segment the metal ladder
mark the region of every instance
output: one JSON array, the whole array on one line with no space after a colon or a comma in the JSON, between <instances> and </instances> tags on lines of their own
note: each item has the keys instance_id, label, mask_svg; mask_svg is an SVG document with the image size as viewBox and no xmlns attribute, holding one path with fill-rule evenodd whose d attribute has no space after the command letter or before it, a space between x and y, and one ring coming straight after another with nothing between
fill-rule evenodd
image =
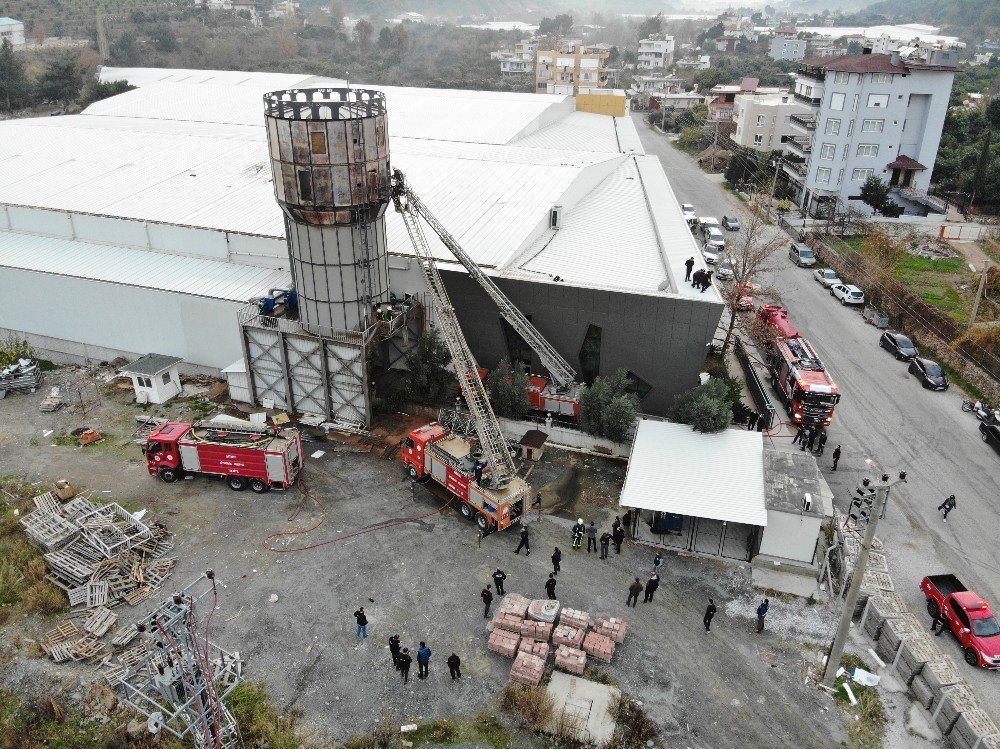
<instances>
[{"instance_id":1,"label":"metal ladder","mask_svg":"<svg viewBox=\"0 0 1000 749\"><path fill-rule=\"evenodd\" d=\"M363 276L360 281L363 291L363 300L366 305L365 327L372 317L372 290L371 267L373 263L369 239L369 230L372 223L370 216L370 192L368 179L363 120L353 120L352 129L357 136L354 140L353 162L349 166L349 171L352 165L360 170L360 182L357 186L361 191L361 196L364 201L364 208L359 207L355 202L351 212L358 230L362 254L359 266L363 271ZM356 195L352 189L352 197Z\"/></svg>"}]
</instances>

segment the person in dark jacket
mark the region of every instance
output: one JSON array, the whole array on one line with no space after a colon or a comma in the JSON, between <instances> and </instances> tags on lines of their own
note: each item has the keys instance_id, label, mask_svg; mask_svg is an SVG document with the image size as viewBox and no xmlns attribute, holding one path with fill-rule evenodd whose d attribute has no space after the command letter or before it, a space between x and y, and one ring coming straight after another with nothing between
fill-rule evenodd
<instances>
[{"instance_id":1,"label":"person in dark jacket","mask_svg":"<svg viewBox=\"0 0 1000 749\"><path fill-rule=\"evenodd\" d=\"M691 278L691 285L696 288L700 286L705 275L705 271L700 269L695 271Z\"/></svg>"},{"instance_id":2,"label":"person in dark jacket","mask_svg":"<svg viewBox=\"0 0 1000 749\"><path fill-rule=\"evenodd\" d=\"M429 662L431 658L432 652L427 646L425 642L421 641L417 654L418 670L418 678L424 679L428 677L429 673Z\"/></svg>"},{"instance_id":3,"label":"person in dark jacket","mask_svg":"<svg viewBox=\"0 0 1000 749\"><path fill-rule=\"evenodd\" d=\"M489 618L490 614L491 605L494 597L489 585L487 584L481 593L481 599L485 606L484 618Z\"/></svg>"},{"instance_id":4,"label":"person in dark jacket","mask_svg":"<svg viewBox=\"0 0 1000 749\"><path fill-rule=\"evenodd\" d=\"M800 424L797 429L796 433L793 439L791 444L795 444L798 442L802 442L806 437L806 426L801 424Z\"/></svg>"},{"instance_id":5,"label":"person in dark jacket","mask_svg":"<svg viewBox=\"0 0 1000 749\"><path fill-rule=\"evenodd\" d=\"M553 574L557 575L561 568L561 550L557 547L555 547L551 558L553 566Z\"/></svg>"},{"instance_id":6,"label":"person in dark jacket","mask_svg":"<svg viewBox=\"0 0 1000 749\"><path fill-rule=\"evenodd\" d=\"M446 661L449 668L450 674L453 680L461 678L461 673L460 668L461 662L459 656L453 652Z\"/></svg>"},{"instance_id":7,"label":"person in dark jacket","mask_svg":"<svg viewBox=\"0 0 1000 749\"><path fill-rule=\"evenodd\" d=\"M500 595L505 595L504 584L506 577L506 575L502 569L498 567L492 575L497 594Z\"/></svg>"},{"instance_id":8,"label":"person in dark jacket","mask_svg":"<svg viewBox=\"0 0 1000 749\"><path fill-rule=\"evenodd\" d=\"M545 584L545 589L549 600L555 600L556 596L555 595L556 584L555 573L550 573L549 577Z\"/></svg>"},{"instance_id":9,"label":"person in dark jacket","mask_svg":"<svg viewBox=\"0 0 1000 749\"><path fill-rule=\"evenodd\" d=\"M515 554L518 554L523 547L526 551L526 556L530 554L529 536L527 526L522 525L519 538L520 538L519 544L515 550Z\"/></svg>"},{"instance_id":10,"label":"person in dark jacket","mask_svg":"<svg viewBox=\"0 0 1000 749\"><path fill-rule=\"evenodd\" d=\"M764 598L758 607L756 612L757 616L756 631L758 633L763 632L765 620L769 607L769 599Z\"/></svg>"},{"instance_id":11,"label":"person in dark jacket","mask_svg":"<svg viewBox=\"0 0 1000 749\"><path fill-rule=\"evenodd\" d=\"M711 287L712 283L713 272L709 271L702 276L700 284L700 290L703 294L707 288Z\"/></svg>"},{"instance_id":12,"label":"person in dark jacket","mask_svg":"<svg viewBox=\"0 0 1000 749\"><path fill-rule=\"evenodd\" d=\"M828 437L826 430L824 429L820 434L818 438L816 450L815 451L816 455L821 455L823 454Z\"/></svg>"},{"instance_id":13,"label":"person in dark jacket","mask_svg":"<svg viewBox=\"0 0 1000 749\"><path fill-rule=\"evenodd\" d=\"M658 551L654 556L653 564L654 568L653 573L657 575L662 566L664 561L662 556Z\"/></svg>"},{"instance_id":14,"label":"person in dark jacket","mask_svg":"<svg viewBox=\"0 0 1000 749\"><path fill-rule=\"evenodd\" d=\"M357 624L357 636L362 639L366 639L368 636L367 630L368 620L365 613L364 607L360 607L354 614Z\"/></svg>"},{"instance_id":15,"label":"person in dark jacket","mask_svg":"<svg viewBox=\"0 0 1000 749\"><path fill-rule=\"evenodd\" d=\"M401 650L400 640L399 635L395 634L389 637L389 647L394 667L398 671L400 667L399 661Z\"/></svg>"},{"instance_id":16,"label":"person in dark jacket","mask_svg":"<svg viewBox=\"0 0 1000 749\"><path fill-rule=\"evenodd\" d=\"M410 656L408 648L403 648L399 658L399 668L404 684L408 683L408 676L412 661L412 657Z\"/></svg>"},{"instance_id":17,"label":"person in dark jacket","mask_svg":"<svg viewBox=\"0 0 1000 749\"><path fill-rule=\"evenodd\" d=\"M608 555L610 544L612 540L612 535L605 531L600 538L600 559L606 559Z\"/></svg>"},{"instance_id":18,"label":"person in dark jacket","mask_svg":"<svg viewBox=\"0 0 1000 749\"><path fill-rule=\"evenodd\" d=\"M597 529L593 520L586 529L587 541L588 544L587 549L588 554L592 550L596 552L598 550L597 543Z\"/></svg>"},{"instance_id":19,"label":"person in dark jacket","mask_svg":"<svg viewBox=\"0 0 1000 749\"><path fill-rule=\"evenodd\" d=\"M625 538L625 533L626 533L624 525L620 524L617 528L612 531L612 538L615 548L616 554L621 554L621 546Z\"/></svg>"},{"instance_id":20,"label":"person in dark jacket","mask_svg":"<svg viewBox=\"0 0 1000 749\"><path fill-rule=\"evenodd\" d=\"M686 269L685 281L690 281L691 279L692 271L695 261L693 257L689 257L685 262L684 265Z\"/></svg>"},{"instance_id":21,"label":"person in dark jacket","mask_svg":"<svg viewBox=\"0 0 1000 749\"><path fill-rule=\"evenodd\" d=\"M813 428L809 426L805 426L803 437L800 441L800 451L805 451L807 446L813 439Z\"/></svg>"},{"instance_id":22,"label":"person in dark jacket","mask_svg":"<svg viewBox=\"0 0 1000 749\"><path fill-rule=\"evenodd\" d=\"M957 502L954 494L946 498L938 507L938 511L944 510L944 515L943 520L947 523L947 517L950 511L951 511L957 507Z\"/></svg>"},{"instance_id":23,"label":"person in dark jacket","mask_svg":"<svg viewBox=\"0 0 1000 749\"><path fill-rule=\"evenodd\" d=\"M820 430L819 426L810 430L809 436L805 446L806 450L813 452L816 441L819 435Z\"/></svg>"},{"instance_id":24,"label":"person in dark jacket","mask_svg":"<svg viewBox=\"0 0 1000 749\"><path fill-rule=\"evenodd\" d=\"M841 455L841 446L838 444L833 453L833 465L832 470L836 472Z\"/></svg>"},{"instance_id":25,"label":"person in dark jacket","mask_svg":"<svg viewBox=\"0 0 1000 749\"><path fill-rule=\"evenodd\" d=\"M643 585L637 576L634 581L630 586L628 590L629 593L626 605L627 607L631 605L633 608L637 605L639 592L640 594L643 590Z\"/></svg>"},{"instance_id":26,"label":"person in dark jacket","mask_svg":"<svg viewBox=\"0 0 1000 749\"><path fill-rule=\"evenodd\" d=\"M703 622L706 632L710 632L711 623L716 613L717 609L712 598L709 598L707 607L703 618Z\"/></svg>"},{"instance_id":27,"label":"person in dark jacket","mask_svg":"<svg viewBox=\"0 0 1000 749\"><path fill-rule=\"evenodd\" d=\"M632 510L628 510L623 517L623 529L625 534L625 538L632 538L632 521L633 517Z\"/></svg>"},{"instance_id":28,"label":"person in dark jacket","mask_svg":"<svg viewBox=\"0 0 1000 749\"><path fill-rule=\"evenodd\" d=\"M644 602L652 602L655 591L658 587L660 581L658 575L654 572L646 583L645 588Z\"/></svg>"}]
</instances>

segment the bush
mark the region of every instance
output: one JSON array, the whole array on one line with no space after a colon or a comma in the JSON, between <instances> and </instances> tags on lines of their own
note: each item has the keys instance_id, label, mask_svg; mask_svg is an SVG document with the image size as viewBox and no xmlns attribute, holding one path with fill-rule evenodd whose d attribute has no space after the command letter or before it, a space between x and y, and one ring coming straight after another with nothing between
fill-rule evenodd
<instances>
[{"instance_id":1,"label":"bush","mask_svg":"<svg viewBox=\"0 0 1000 749\"><path fill-rule=\"evenodd\" d=\"M17 362L19 358L34 359L36 355L34 349L26 340L11 333L6 336L0 343L0 367L5 367Z\"/></svg>"},{"instance_id":2,"label":"bush","mask_svg":"<svg viewBox=\"0 0 1000 749\"><path fill-rule=\"evenodd\" d=\"M247 746L267 747L267 749L299 749L302 745L295 732L295 714L283 714L270 702L262 684L251 682L244 682L236 687L227 698L227 703L239 727L240 733Z\"/></svg>"},{"instance_id":3,"label":"bush","mask_svg":"<svg viewBox=\"0 0 1000 749\"><path fill-rule=\"evenodd\" d=\"M528 390L529 383L527 375L522 370L514 370L505 358L489 374L486 381L486 385L494 412L499 416L515 419L523 419L530 410L531 405Z\"/></svg>"},{"instance_id":4,"label":"bush","mask_svg":"<svg viewBox=\"0 0 1000 749\"><path fill-rule=\"evenodd\" d=\"M47 616L56 614L64 610L67 606L67 599L61 590L48 582L35 582L21 596L24 610L29 613L36 612Z\"/></svg>"},{"instance_id":5,"label":"bush","mask_svg":"<svg viewBox=\"0 0 1000 749\"><path fill-rule=\"evenodd\" d=\"M707 382L689 390L676 397L674 407L676 419L682 423L691 424L695 430L706 433L711 433L723 430L731 423L733 412L733 404L739 399L733 397L733 392L727 382L719 378L710 377Z\"/></svg>"},{"instance_id":6,"label":"bush","mask_svg":"<svg viewBox=\"0 0 1000 749\"><path fill-rule=\"evenodd\" d=\"M426 405L440 405L454 391L456 386L454 377L446 368L451 361L451 356L440 334L436 329L432 329L421 337L417 345L406 357L408 376L406 384L406 392L409 399L414 402Z\"/></svg>"},{"instance_id":7,"label":"bush","mask_svg":"<svg viewBox=\"0 0 1000 749\"><path fill-rule=\"evenodd\" d=\"M584 391L581 397L581 421L585 432L617 442L625 441L638 415L639 401L633 391L634 389L625 369L620 369L611 377L598 377L591 386Z\"/></svg>"},{"instance_id":8,"label":"bush","mask_svg":"<svg viewBox=\"0 0 1000 749\"><path fill-rule=\"evenodd\" d=\"M614 735L607 745L605 749L643 749L650 743L655 742L659 735L658 728L636 701L623 695L619 695L617 699L607 709L617 725Z\"/></svg>"},{"instance_id":9,"label":"bush","mask_svg":"<svg viewBox=\"0 0 1000 749\"><path fill-rule=\"evenodd\" d=\"M518 718L524 726L534 731L542 731L550 724L554 711L554 702L544 686L529 687L513 683L508 683L501 692L499 698L500 709Z\"/></svg>"}]
</instances>

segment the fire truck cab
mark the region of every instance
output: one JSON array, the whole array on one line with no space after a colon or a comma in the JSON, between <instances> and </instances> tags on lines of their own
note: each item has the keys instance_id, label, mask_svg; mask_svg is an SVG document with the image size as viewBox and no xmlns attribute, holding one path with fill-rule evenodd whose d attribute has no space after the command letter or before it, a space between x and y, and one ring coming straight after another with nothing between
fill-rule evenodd
<instances>
[{"instance_id":1,"label":"fire truck cab","mask_svg":"<svg viewBox=\"0 0 1000 749\"><path fill-rule=\"evenodd\" d=\"M490 472L485 463L474 455L469 441L452 433L437 421L411 431L405 441L402 452L402 460L410 477L415 480L431 479L446 488L461 500L460 513L468 519L475 519L482 531L505 530L524 512L524 500L528 494L528 484L517 476L501 489L487 487Z\"/></svg>"}]
</instances>

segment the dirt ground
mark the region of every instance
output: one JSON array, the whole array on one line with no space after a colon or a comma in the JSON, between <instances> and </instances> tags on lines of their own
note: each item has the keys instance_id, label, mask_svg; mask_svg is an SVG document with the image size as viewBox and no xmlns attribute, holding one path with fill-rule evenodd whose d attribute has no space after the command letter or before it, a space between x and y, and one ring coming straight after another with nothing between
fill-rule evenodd
<instances>
[{"instance_id":1,"label":"dirt ground","mask_svg":"<svg viewBox=\"0 0 1000 749\"><path fill-rule=\"evenodd\" d=\"M725 747L837 747L845 739L842 716L828 699L804 684L807 664L832 633L835 612L828 605L773 599L765 634L750 633L758 594L749 584L749 568L670 554L654 602L625 609L626 589L633 577L649 575L653 552L630 543L606 561L570 548L567 524L578 515L609 528L626 466L620 462L550 449L529 480L551 498L544 514L529 513L532 554L515 556L516 532L498 533L479 541L476 529L429 487L411 485L395 457L332 451L329 443L310 443L304 475L307 491L259 495L229 491L221 482L198 478L167 486L147 474L138 448L129 444L131 420L139 410L113 384L85 416L65 409L47 415L36 411L43 392L0 401L0 473L16 473L47 483L63 476L104 499L126 500L131 507L146 507L176 533L178 565L170 585L179 586L211 568L222 582L221 606L213 622L213 639L244 656L250 678L263 681L281 711L301 710L303 724L314 736L337 740L369 729L386 709L402 722L474 715L490 706L507 679L510 661L486 651L486 627L478 594L497 565L508 573L507 591L543 598L553 546L564 550L556 595L565 605L627 620L631 628L613 663L597 667L642 701L662 729L662 745L709 749ZM57 666L24 654L0 667L0 682L17 689L37 689L42 677L61 680L70 692L94 681L94 671L83 665ZM411 650L423 639L433 651L429 680L403 684L392 668L386 640L395 632ZM84 448L62 445L55 438L82 424L111 432L108 441ZM368 613L370 638L358 643L352 612L362 604ZM443 662L452 651L462 656L463 680L453 683ZM709 595L720 607L710 635L700 621ZM35 620L12 624L27 638L53 625ZM191 402L174 404L162 412L201 413L206 407ZM136 609L118 608L125 622L157 604L158 598ZM273 537L276 532L309 528L322 518L322 525L307 535ZM43 391L67 373L62 370L48 375Z\"/></svg>"}]
</instances>

